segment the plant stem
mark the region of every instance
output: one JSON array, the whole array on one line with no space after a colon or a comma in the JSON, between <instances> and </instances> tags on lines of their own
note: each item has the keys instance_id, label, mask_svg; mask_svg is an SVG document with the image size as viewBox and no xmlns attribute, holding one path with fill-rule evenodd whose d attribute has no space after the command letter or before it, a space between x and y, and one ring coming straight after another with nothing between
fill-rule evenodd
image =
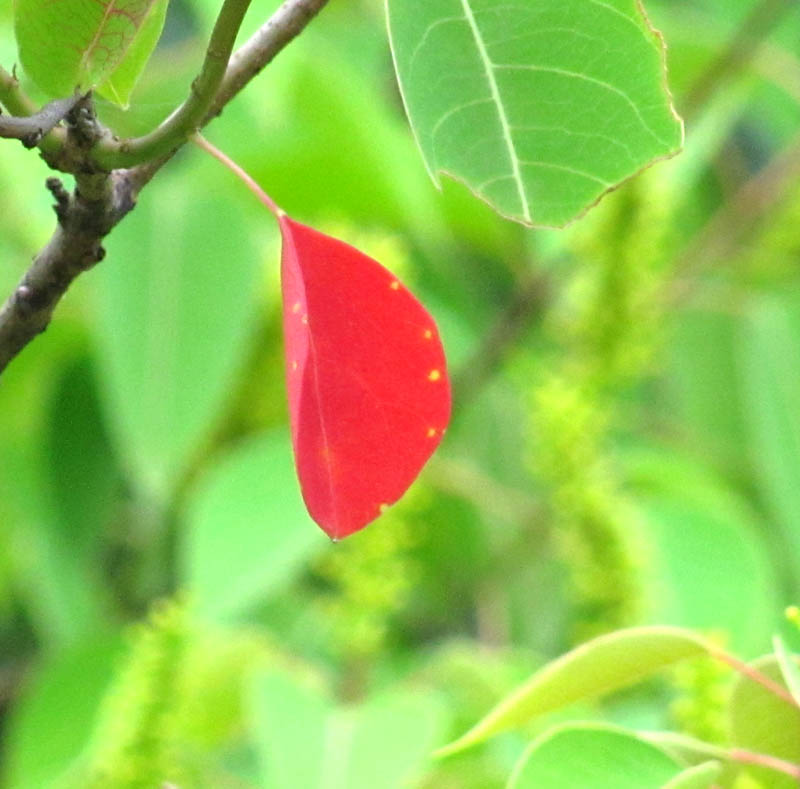
<instances>
[{"instance_id":1,"label":"plant stem","mask_svg":"<svg viewBox=\"0 0 800 789\"><path fill-rule=\"evenodd\" d=\"M289 43L300 34L330 0L286 0L264 24L232 55L222 83L211 106L200 124L202 128L220 114L225 106ZM172 150L152 160L138 165L129 171L129 179L138 191L146 185L176 151Z\"/></svg>"},{"instance_id":2,"label":"plant stem","mask_svg":"<svg viewBox=\"0 0 800 789\"><path fill-rule=\"evenodd\" d=\"M173 148L162 156L130 169L119 169L111 174L109 186L114 198L108 201L92 186L96 177L102 186L108 176L79 173L80 185L72 196L55 179L49 187L56 198L59 225L47 246L38 254L16 289L0 308L0 376L7 364L47 326L57 303L77 276L96 262L102 256L101 243L103 237L133 208L141 190L174 153ZM225 81L200 124L210 121L238 91L308 25L327 0L287 0L237 53L226 73ZM5 107L18 114L19 107L13 102L22 100L15 78L0 68L0 101L8 101ZM52 140L58 153L61 145L57 133L64 131L56 128L39 145L46 155L45 144ZM191 128L176 148L195 130Z\"/></svg>"},{"instance_id":3,"label":"plant stem","mask_svg":"<svg viewBox=\"0 0 800 789\"><path fill-rule=\"evenodd\" d=\"M30 115L20 116L13 116L0 115L0 137L4 138L21 140L26 147L33 147L39 144L43 137L65 118L81 99L80 94L64 99L57 99L48 103L41 110Z\"/></svg>"},{"instance_id":4,"label":"plant stem","mask_svg":"<svg viewBox=\"0 0 800 789\"><path fill-rule=\"evenodd\" d=\"M107 171L131 166L166 155L185 142L201 125L223 81L236 38L251 0L224 0L210 39L201 71L192 83L189 96L170 116L151 132L141 137L124 140L101 140L92 151L92 160L99 167Z\"/></svg>"},{"instance_id":5,"label":"plant stem","mask_svg":"<svg viewBox=\"0 0 800 789\"><path fill-rule=\"evenodd\" d=\"M771 755L753 752L741 749L732 749L727 753L731 760L746 764L755 765L780 772L790 776L796 779L800 779L800 765L795 764Z\"/></svg>"},{"instance_id":6,"label":"plant stem","mask_svg":"<svg viewBox=\"0 0 800 789\"><path fill-rule=\"evenodd\" d=\"M799 706L791 694L783 687L759 671L738 658L709 644L708 648L710 656L724 663L742 675L762 686L767 691L794 707Z\"/></svg>"},{"instance_id":7,"label":"plant stem","mask_svg":"<svg viewBox=\"0 0 800 789\"><path fill-rule=\"evenodd\" d=\"M197 132L189 139L196 145L211 155L219 161L243 182L247 187L274 216L279 221L285 213L244 169Z\"/></svg>"},{"instance_id":8,"label":"plant stem","mask_svg":"<svg viewBox=\"0 0 800 789\"><path fill-rule=\"evenodd\" d=\"M0 104L13 116L26 117L35 115L39 109L20 87L16 77L0 66ZM65 138L64 129L52 129L36 143L47 160L58 155Z\"/></svg>"},{"instance_id":9,"label":"plant stem","mask_svg":"<svg viewBox=\"0 0 800 789\"><path fill-rule=\"evenodd\" d=\"M250 82L274 57L287 44L296 37L323 8L330 0L286 0L275 12L232 56L222 84L204 122L204 124L220 113L222 108Z\"/></svg>"},{"instance_id":10,"label":"plant stem","mask_svg":"<svg viewBox=\"0 0 800 789\"><path fill-rule=\"evenodd\" d=\"M0 67L0 102L12 115L23 116L31 115L36 112L37 108L33 102L22 90L16 77L6 71L4 68Z\"/></svg>"}]
</instances>

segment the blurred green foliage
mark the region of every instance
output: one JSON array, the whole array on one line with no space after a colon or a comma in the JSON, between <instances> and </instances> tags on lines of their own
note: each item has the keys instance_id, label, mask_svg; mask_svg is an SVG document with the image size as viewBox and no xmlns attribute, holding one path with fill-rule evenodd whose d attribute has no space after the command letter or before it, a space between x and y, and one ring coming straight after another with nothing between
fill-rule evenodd
<instances>
[{"instance_id":1,"label":"blurred green foliage","mask_svg":"<svg viewBox=\"0 0 800 789\"><path fill-rule=\"evenodd\" d=\"M314 787L321 768L332 772L326 787L420 787L488 789L502 786L539 723L446 761L431 762L429 751L457 736L534 669L584 638L622 625L656 623L698 627L747 659L767 651L782 608L800 597L800 43L796 7L694 108L686 97L732 40L755 1L648 2L648 10L669 44L670 86L688 121L685 152L626 184L566 231L530 231L502 220L453 181L436 192L416 151L393 80L380 2L338 0L208 128L208 137L242 163L292 215L368 248L400 270L440 323L456 382L454 421L443 446L409 496L364 532L334 545L307 519L292 476L280 343L277 234L271 219L233 179L194 149L182 152L142 195L140 205L108 240L108 259L71 289L49 330L13 363L0 381L0 695L3 785L15 789L78 787ZM172 0L164 38L125 112L99 101L104 118L123 134L146 131L182 97L200 60L216 1ZM583 717L718 737L720 694L751 694L698 664L672 681L582 708ZM7 294L53 228L42 161L13 143L0 144L0 293ZM0 11L0 64L16 60L8 3ZM749 717L738 722L758 746L771 736ZM244 27L253 30L266 10L256 6Z\"/></svg>"}]
</instances>

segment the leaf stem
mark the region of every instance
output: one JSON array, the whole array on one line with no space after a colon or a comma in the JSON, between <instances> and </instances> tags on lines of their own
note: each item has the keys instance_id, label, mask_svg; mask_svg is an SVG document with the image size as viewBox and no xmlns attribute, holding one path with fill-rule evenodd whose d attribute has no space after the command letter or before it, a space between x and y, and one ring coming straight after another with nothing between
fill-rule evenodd
<instances>
[{"instance_id":1,"label":"leaf stem","mask_svg":"<svg viewBox=\"0 0 800 789\"><path fill-rule=\"evenodd\" d=\"M0 103L12 116L25 117L33 116L40 110L37 106L20 87L19 82L15 75L10 73L0 66ZM62 147L65 137L63 129L52 129L39 139L36 143L46 158L56 156ZM14 136L12 135L0 135L1 136Z\"/></svg>"},{"instance_id":2,"label":"leaf stem","mask_svg":"<svg viewBox=\"0 0 800 789\"><path fill-rule=\"evenodd\" d=\"M141 137L122 140L111 139L99 141L92 152L92 160L99 167L107 171L136 165L163 156L179 146L200 127L222 84L237 35L251 0L224 0L209 41L201 71L192 83L188 98L155 129Z\"/></svg>"},{"instance_id":3,"label":"leaf stem","mask_svg":"<svg viewBox=\"0 0 800 789\"><path fill-rule=\"evenodd\" d=\"M724 663L737 672L760 685L772 694L794 707L800 706L789 692L780 685L759 671L738 658L709 644L708 651L712 657Z\"/></svg>"},{"instance_id":4,"label":"leaf stem","mask_svg":"<svg viewBox=\"0 0 800 789\"><path fill-rule=\"evenodd\" d=\"M753 752L741 749L731 749L728 753L729 758L734 761L746 764L755 765L780 772L790 776L796 779L800 779L800 765L795 764L771 755Z\"/></svg>"},{"instance_id":5,"label":"leaf stem","mask_svg":"<svg viewBox=\"0 0 800 789\"><path fill-rule=\"evenodd\" d=\"M200 134L196 133L189 138L194 144L208 153L219 161L243 182L247 187L274 216L278 222L285 213L259 185L244 169Z\"/></svg>"}]
</instances>

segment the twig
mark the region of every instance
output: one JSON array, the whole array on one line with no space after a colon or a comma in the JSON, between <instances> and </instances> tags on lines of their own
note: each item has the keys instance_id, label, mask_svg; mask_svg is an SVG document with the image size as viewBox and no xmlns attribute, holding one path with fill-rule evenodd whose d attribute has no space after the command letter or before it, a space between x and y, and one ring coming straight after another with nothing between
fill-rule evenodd
<instances>
[{"instance_id":1,"label":"twig","mask_svg":"<svg viewBox=\"0 0 800 789\"><path fill-rule=\"evenodd\" d=\"M72 111L82 97L78 94L68 98L51 101L36 113L24 117L0 115L0 138L18 139L28 148L34 147Z\"/></svg>"},{"instance_id":2,"label":"twig","mask_svg":"<svg viewBox=\"0 0 800 789\"><path fill-rule=\"evenodd\" d=\"M37 105L22 90L15 75L9 73L0 66L0 104L13 116L22 117L34 115L38 109ZM54 128L37 143L45 159L50 163L59 153L63 145L65 136L62 129Z\"/></svg>"},{"instance_id":3,"label":"twig","mask_svg":"<svg viewBox=\"0 0 800 789\"><path fill-rule=\"evenodd\" d=\"M535 318L541 315L548 301L548 283L541 273L530 273L518 287L513 296L468 362L462 365L453 377L453 388L461 408L469 399L475 395L501 364L508 351L515 343Z\"/></svg>"},{"instance_id":4,"label":"twig","mask_svg":"<svg viewBox=\"0 0 800 789\"><path fill-rule=\"evenodd\" d=\"M50 187L56 196L59 224L49 243L36 257L33 264L0 310L0 373L21 350L47 327L55 307L74 279L103 257L102 239L133 207L140 191L169 157L169 153L155 161L129 170L116 170L112 173L77 174L75 194L66 196L66 191L51 182ZM236 90L230 90L221 98L217 91L212 97L211 110L206 106L197 124L205 123L217 114L228 100L310 22L328 0L288 0L248 43L258 40L259 46L247 49L238 59L232 77L238 85L241 73L249 75ZM189 128L176 144L181 145L195 128ZM71 146L82 148L87 141L78 139ZM102 138L103 130L99 127L94 139ZM210 59L218 59L219 50L215 50ZM77 125L71 136L80 137ZM248 0L227 0L226 4L235 2L242 3ZM0 86L0 100L4 96Z\"/></svg>"},{"instance_id":5,"label":"twig","mask_svg":"<svg viewBox=\"0 0 800 789\"><path fill-rule=\"evenodd\" d=\"M221 85L205 119L204 124L220 113L223 107L234 97L291 41L302 32L311 20L319 13L329 0L286 0L270 19L255 32L232 56Z\"/></svg>"},{"instance_id":6,"label":"twig","mask_svg":"<svg viewBox=\"0 0 800 789\"><path fill-rule=\"evenodd\" d=\"M670 284L669 301L677 301L686 295L690 288L689 275L695 275L702 268L708 268L718 262L733 257L744 236L756 228L759 220L769 212L800 176L800 134L785 149L741 187L732 198L721 207L692 239L684 251L679 255Z\"/></svg>"},{"instance_id":7,"label":"twig","mask_svg":"<svg viewBox=\"0 0 800 789\"><path fill-rule=\"evenodd\" d=\"M687 121L693 120L716 91L751 61L761 43L789 11L797 7L796 0L762 0L750 10L726 48L703 71L700 77L689 90L681 106L682 113Z\"/></svg>"},{"instance_id":8,"label":"twig","mask_svg":"<svg viewBox=\"0 0 800 789\"><path fill-rule=\"evenodd\" d=\"M12 294L0 310L0 372L33 338L46 329L56 306L74 279L103 259L105 252L101 244L103 238L135 205L123 172L112 175L104 174L78 176L75 195L68 195L58 178L49 179L47 184L57 200L56 210L59 220L55 233L45 248L38 254Z\"/></svg>"},{"instance_id":9,"label":"twig","mask_svg":"<svg viewBox=\"0 0 800 789\"><path fill-rule=\"evenodd\" d=\"M799 705L792 695L782 686L755 668L736 657L724 651L713 646L708 646L708 652L711 657L724 663L743 676L760 685L767 691L796 709Z\"/></svg>"},{"instance_id":10,"label":"twig","mask_svg":"<svg viewBox=\"0 0 800 789\"><path fill-rule=\"evenodd\" d=\"M225 76L213 101L198 128L202 128L221 113L222 109L289 43L293 40L324 7L330 0L286 0L266 23L259 28L231 57ZM171 158L175 151L171 151L162 156L131 169L130 180L140 188L150 181L157 171Z\"/></svg>"},{"instance_id":11,"label":"twig","mask_svg":"<svg viewBox=\"0 0 800 789\"><path fill-rule=\"evenodd\" d=\"M115 139L99 141L92 153L92 160L99 168L107 170L129 167L164 155L183 144L191 134L197 130L213 101L224 78L236 37L251 0L224 0L223 4L211 35L200 74L192 82L188 98L159 126L144 136L120 141Z\"/></svg>"},{"instance_id":12,"label":"twig","mask_svg":"<svg viewBox=\"0 0 800 789\"><path fill-rule=\"evenodd\" d=\"M741 749L732 749L728 753L730 759L738 762L762 767L783 773L796 779L800 779L800 765L795 764L768 754L757 753Z\"/></svg>"}]
</instances>

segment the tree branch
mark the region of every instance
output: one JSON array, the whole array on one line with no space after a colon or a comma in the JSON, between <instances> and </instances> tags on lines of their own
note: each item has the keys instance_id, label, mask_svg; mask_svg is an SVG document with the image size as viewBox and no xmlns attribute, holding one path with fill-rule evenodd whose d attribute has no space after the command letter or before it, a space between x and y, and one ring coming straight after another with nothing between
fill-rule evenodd
<instances>
[{"instance_id":1,"label":"tree branch","mask_svg":"<svg viewBox=\"0 0 800 789\"><path fill-rule=\"evenodd\" d=\"M475 396L496 371L509 351L529 327L535 318L541 317L548 302L549 292L549 283L541 273L537 272L526 276L515 291L512 298L500 314L497 320L487 333L468 361L459 368L453 378L453 388L457 395L457 399L461 406Z\"/></svg>"},{"instance_id":2,"label":"tree branch","mask_svg":"<svg viewBox=\"0 0 800 789\"><path fill-rule=\"evenodd\" d=\"M289 43L304 30L309 23L322 9L329 0L286 0L270 19L255 32L232 56L221 85L204 121L204 125L219 114L227 103L233 98Z\"/></svg>"},{"instance_id":3,"label":"tree branch","mask_svg":"<svg viewBox=\"0 0 800 789\"><path fill-rule=\"evenodd\" d=\"M134 206L140 191L195 129L207 123L304 28L326 4L328 0L287 0L264 26L234 55L229 66L217 77L213 66L210 75L195 82L203 95L209 84L217 83L211 98L200 101L194 92L192 118L203 105L202 113L170 143L171 147L150 161L129 169L118 169L111 172L97 172L93 154L104 142L105 130L95 122L89 99L83 99L69 117L65 155L70 161L79 162L82 154L86 172L77 167L69 168L76 173L76 190L70 196L57 179L49 179L48 187L55 197L59 224L49 243L35 258L33 264L0 310L0 374L14 357L47 327L56 306L75 278L101 260L104 255L101 241ZM13 102L15 79L0 69L0 99L14 114L24 114ZM206 62L218 60L221 51L215 48L222 39L232 47L236 33L228 29L208 50ZM250 0L226 0L226 6L236 5L241 14ZM186 102L170 118L180 116Z\"/></svg>"},{"instance_id":4,"label":"tree branch","mask_svg":"<svg viewBox=\"0 0 800 789\"><path fill-rule=\"evenodd\" d=\"M236 38L251 0L224 0L210 39L201 71L192 83L189 96L168 118L155 129L144 136L120 141L116 139L99 141L92 153L92 159L99 168L109 171L113 169L133 166L170 153L185 142L187 138L199 128L223 81Z\"/></svg>"},{"instance_id":5,"label":"tree branch","mask_svg":"<svg viewBox=\"0 0 800 789\"><path fill-rule=\"evenodd\" d=\"M77 94L68 98L54 100L47 104L38 112L24 117L0 115L0 138L18 139L28 148L34 147L72 111L80 100L81 96Z\"/></svg>"},{"instance_id":6,"label":"tree branch","mask_svg":"<svg viewBox=\"0 0 800 789\"><path fill-rule=\"evenodd\" d=\"M282 49L301 33L330 0L286 0L266 23L259 28L232 56L216 96L198 128L202 128L221 113L224 107L256 76L267 66ZM130 180L139 190L148 183L159 169L168 161L178 148L130 170Z\"/></svg>"},{"instance_id":7,"label":"tree branch","mask_svg":"<svg viewBox=\"0 0 800 789\"><path fill-rule=\"evenodd\" d=\"M77 172L75 192L70 195L58 178L49 178L46 185L56 200L55 210L58 221L56 231L47 245L34 259L33 263L0 310L0 372L36 336L45 330L56 306L74 279L100 261L106 255L101 243L109 231L133 208L135 199L124 170L112 174L89 172ZM96 120L90 98L82 97L68 115L66 147L77 160L89 151L105 130Z\"/></svg>"},{"instance_id":8,"label":"tree branch","mask_svg":"<svg viewBox=\"0 0 800 789\"><path fill-rule=\"evenodd\" d=\"M791 0L759 0L753 7L741 24L728 45L703 71L700 77L691 87L682 103L681 110L686 121L692 121L705 106L712 95L737 74L752 60L758 48L789 11L796 9L796 3Z\"/></svg>"},{"instance_id":9,"label":"tree branch","mask_svg":"<svg viewBox=\"0 0 800 789\"><path fill-rule=\"evenodd\" d=\"M0 103L11 115L21 118L35 115L38 108L20 87L16 76L9 73L0 66ZM47 133L41 136L37 143L46 161L50 164L61 150L64 141L63 130L54 128ZM14 136L12 135L0 135L1 136Z\"/></svg>"}]
</instances>

